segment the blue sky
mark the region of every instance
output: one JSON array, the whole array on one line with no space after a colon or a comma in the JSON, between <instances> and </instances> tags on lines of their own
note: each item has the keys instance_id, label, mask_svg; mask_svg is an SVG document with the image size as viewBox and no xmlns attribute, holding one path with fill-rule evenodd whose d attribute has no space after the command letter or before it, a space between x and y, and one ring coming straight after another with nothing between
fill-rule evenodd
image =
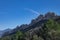
<instances>
[{"instance_id":1,"label":"blue sky","mask_svg":"<svg viewBox=\"0 0 60 40\"><path fill-rule=\"evenodd\" d=\"M31 20L35 18L40 14L44 14L49 11L51 11L57 13L59 16L60 14L59 15L60 11L60 0L0 0L0 30L3 30L7 28L14 28L18 25L24 24L28 23L27 24L31 22Z\"/></svg>"}]
</instances>

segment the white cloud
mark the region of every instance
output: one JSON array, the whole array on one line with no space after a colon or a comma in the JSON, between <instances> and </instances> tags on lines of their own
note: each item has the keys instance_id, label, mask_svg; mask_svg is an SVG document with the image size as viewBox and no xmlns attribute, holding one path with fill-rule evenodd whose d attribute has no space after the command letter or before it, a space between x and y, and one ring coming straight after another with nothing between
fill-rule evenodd
<instances>
[{"instance_id":1,"label":"white cloud","mask_svg":"<svg viewBox=\"0 0 60 40\"><path fill-rule=\"evenodd\" d=\"M28 8L25 8L25 10L27 10L35 14L39 15L39 12L33 10Z\"/></svg>"}]
</instances>

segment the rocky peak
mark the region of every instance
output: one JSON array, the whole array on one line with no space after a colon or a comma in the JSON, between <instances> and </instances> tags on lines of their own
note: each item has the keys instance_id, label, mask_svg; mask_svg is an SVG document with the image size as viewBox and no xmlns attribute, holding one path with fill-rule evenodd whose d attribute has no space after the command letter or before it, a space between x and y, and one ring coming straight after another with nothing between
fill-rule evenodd
<instances>
[{"instance_id":1,"label":"rocky peak","mask_svg":"<svg viewBox=\"0 0 60 40\"><path fill-rule=\"evenodd\" d=\"M44 18L44 15L40 14L36 19L36 20L40 20Z\"/></svg>"},{"instance_id":2,"label":"rocky peak","mask_svg":"<svg viewBox=\"0 0 60 40\"><path fill-rule=\"evenodd\" d=\"M53 18L57 15L53 12L47 12L47 14L45 14L45 18L49 19L50 18L54 19Z\"/></svg>"}]
</instances>

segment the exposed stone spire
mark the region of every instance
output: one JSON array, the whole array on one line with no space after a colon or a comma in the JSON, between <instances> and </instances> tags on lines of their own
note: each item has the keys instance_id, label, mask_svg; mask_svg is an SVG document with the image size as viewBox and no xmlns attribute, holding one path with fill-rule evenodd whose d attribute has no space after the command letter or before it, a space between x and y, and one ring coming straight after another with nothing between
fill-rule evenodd
<instances>
[{"instance_id":1,"label":"exposed stone spire","mask_svg":"<svg viewBox=\"0 0 60 40\"><path fill-rule=\"evenodd\" d=\"M56 16L54 12L47 12L47 14L45 14L45 18L49 18L47 19L51 18L54 18Z\"/></svg>"}]
</instances>

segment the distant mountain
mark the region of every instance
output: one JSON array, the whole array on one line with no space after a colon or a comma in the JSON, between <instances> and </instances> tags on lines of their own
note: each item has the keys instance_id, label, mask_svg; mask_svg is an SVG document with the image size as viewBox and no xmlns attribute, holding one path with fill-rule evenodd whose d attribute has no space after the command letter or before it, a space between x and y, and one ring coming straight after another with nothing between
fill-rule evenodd
<instances>
[{"instance_id":1,"label":"distant mountain","mask_svg":"<svg viewBox=\"0 0 60 40\"><path fill-rule=\"evenodd\" d=\"M2 36L3 32L4 31L0 31L0 38Z\"/></svg>"},{"instance_id":2,"label":"distant mountain","mask_svg":"<svg viewBox=\"0 0 60 40\"><path fill-rule=\"evenodd\" d=\"M11 31L11 29L7 28L9 29L1 30L0 33L0 37L6 32Z\"/></svg>"},{"instance_id":3,"label":"distant mountain","mask_svg":"<svg viewBox=\"0 0 60 40\"><path fill-rule=\"evenodd\" d=\"M53 12L49 12L44 15L40 15L35 19L32 20L30 24L26 25L28 24L24 24L20 26L18 26L12 30L7 29L10 31L5 30L6 32L2 35L5 36L14 34L19 30L25 32L26 32L37 27L38 29L40 25L41 28L42 26L42 25L48 21L50 19L52 19L58 22L60 22L60 16L57 15Z\"/></svg>"}]
</instances>

